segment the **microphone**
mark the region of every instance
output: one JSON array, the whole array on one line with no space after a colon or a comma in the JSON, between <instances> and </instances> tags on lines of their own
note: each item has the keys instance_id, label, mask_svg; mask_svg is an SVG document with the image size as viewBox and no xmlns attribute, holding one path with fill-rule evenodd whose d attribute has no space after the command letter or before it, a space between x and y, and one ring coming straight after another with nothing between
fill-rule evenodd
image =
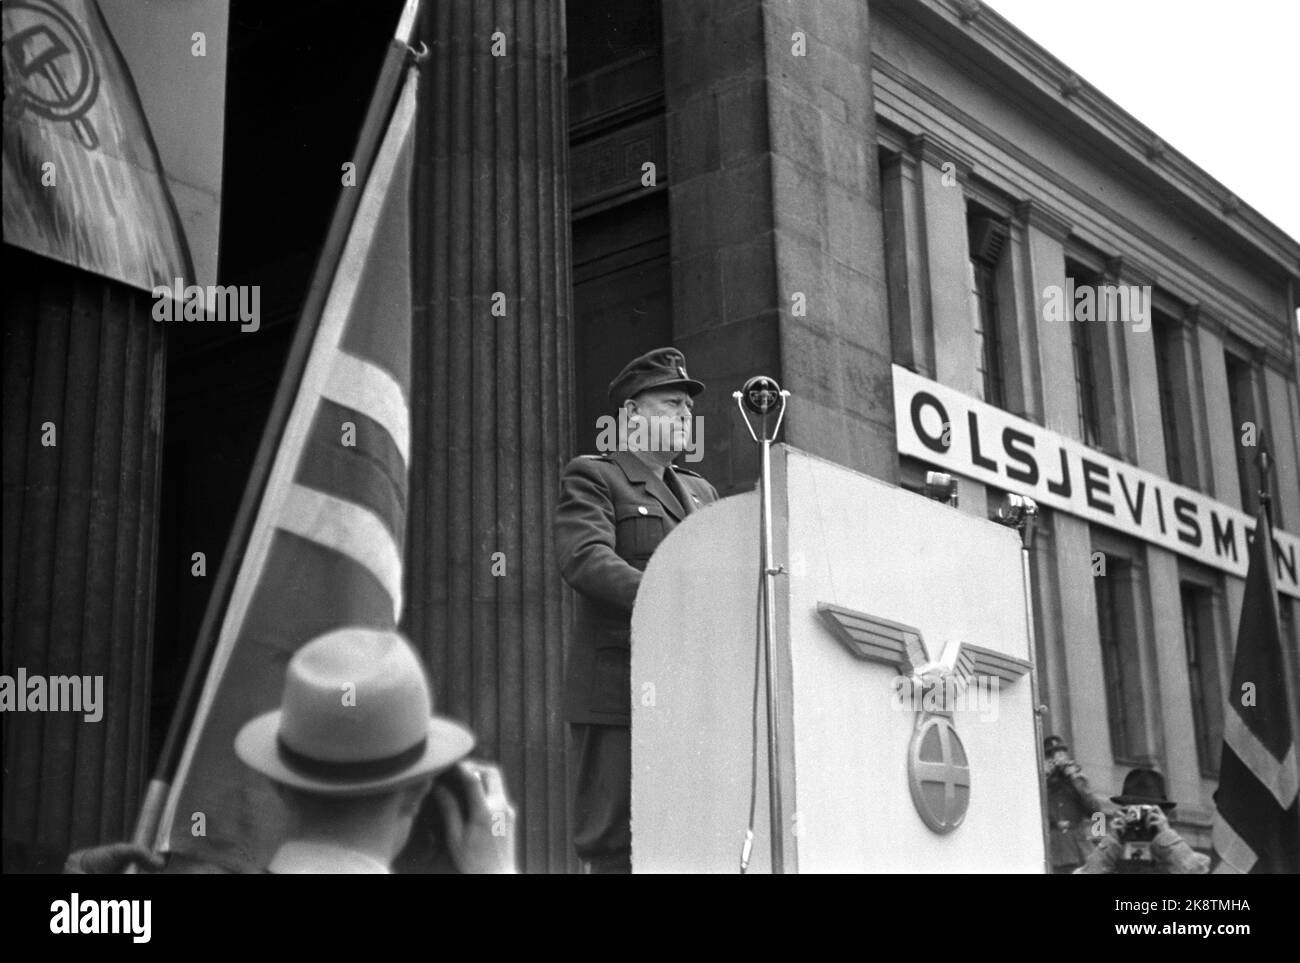
<instances>
[{"instance_id":1,"label":"microphone","mask_svg":"<svg viewBox=\"0 0 1300 963\"><path fill-rule=\"evenodd\" d=\"M782 389L776 380L767 376L759 375L748 379L741 388L733 393L752 438L757 442L769 442L774 438L783 419L785 404L790 392ZM758 417L760 430L756 430L747 412ZM776 417L775 426L768 432L769 418Z\"/></svg>"},{"instance_id":2,"label":"microphone","mask_svg":"<svg viewBox=\"0 0 1300 963\"><path fill-rule=\"evenodd\" d=\"M764 416L779 410L784 407L784 394L775 379L759 375L747 380L741 390L745 406L754 414Z\"/></svg>"}]
</instances>

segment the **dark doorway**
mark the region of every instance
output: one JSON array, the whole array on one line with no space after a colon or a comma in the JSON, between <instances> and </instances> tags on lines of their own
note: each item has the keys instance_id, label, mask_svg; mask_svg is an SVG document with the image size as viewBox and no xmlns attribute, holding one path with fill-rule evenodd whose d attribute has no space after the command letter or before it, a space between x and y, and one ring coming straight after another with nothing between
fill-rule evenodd
<instances>
[{"instance_id":1,"label":"dark doorway","mask_svg":"<svg viewBox=\"0 0 1300 963\"><path fill-rule=\"evenodd\" d=\"M219 283L259 286L261 323L258 331L242 332L218 325L172 325L167 330L167 376L151 692L150 763L156 762L280 377L303 298L341 186L341 167L353 149L386 46L400 17L401 0L385 0L358 14L356 5L338 0L269 4L252 0L231 0L229 28ZM206 575L195 575L195 552L203 552Z\"/></svg>"},{"instance_id":2,"label":"dark doorway","mask_svg":"<svg viewBox=\"0 0 1300 963\"><path fill-rule=\"evenodd\" d=\"M666 182L668 178L664 137L664 91L660 3L635 0L571 0L568 7L572 225L575 338L575 444L579 452L593 453L599 416L612 413L606 387L619 370L636 355L671 342L673 333ZM654 164L652 183L647 183L643 164Z\"/></svg>"}]
</instances>

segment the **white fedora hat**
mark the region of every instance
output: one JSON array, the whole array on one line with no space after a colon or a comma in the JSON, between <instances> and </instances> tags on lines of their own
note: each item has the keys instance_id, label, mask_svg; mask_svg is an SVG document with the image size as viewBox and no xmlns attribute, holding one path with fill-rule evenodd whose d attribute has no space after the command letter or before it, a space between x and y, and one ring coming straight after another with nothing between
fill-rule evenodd
<instances>
[{"instance_id":1,"label":"white fedora hat","mask_svg":"<svg viewBox=\"0 0 1300 963\"><path fill-rule=\"evenodd\" d=\"M288 663L281 708L258 716L243 726L235 740L236 755L247 765L279 783L320 795L353 796L385 791L446 768L468 754L474 743L472 732L456 722L432 715L432 701L426 675L413 647L397 632L350 626L317 637L298 650Z\"/></svg>"}]
</instances>

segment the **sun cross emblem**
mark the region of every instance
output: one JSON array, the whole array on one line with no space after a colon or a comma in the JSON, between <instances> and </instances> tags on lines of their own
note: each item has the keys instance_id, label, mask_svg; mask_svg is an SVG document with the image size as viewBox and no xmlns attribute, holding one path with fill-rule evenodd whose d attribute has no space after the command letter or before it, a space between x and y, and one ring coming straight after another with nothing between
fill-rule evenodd
<instances>
[{"instance_id":1,"label":"sun cross emblem","mask_svg":"<svg viewBox=\"0 0 1300 963\"><path fill-rule=\"evenodd\" d=\"M968 808L972 784L970 762L953 722L956 700L976 678L988 679L995 686L1014 682L1028 671L1031 663L962 641L951 668L930 659L919 629L831 604L819 603L818 612L837 639L858 659L895 666L906 680L901 684L917 714L908 752L908 780L915 809L927 827L939 834L948 834L961 825Z\"/></svg>"}]
</instances>

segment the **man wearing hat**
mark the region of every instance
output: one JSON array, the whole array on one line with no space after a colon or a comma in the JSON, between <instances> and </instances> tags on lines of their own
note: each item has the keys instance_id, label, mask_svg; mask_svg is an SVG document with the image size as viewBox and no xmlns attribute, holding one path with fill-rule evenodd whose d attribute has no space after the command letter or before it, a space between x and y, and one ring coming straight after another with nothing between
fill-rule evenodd
<instances>
[{"instance_id":1,"label":"man wearing hat","mask_svg":"<svg viewBox=\"0 0 1300 963\"><path fill-rule=\"evenodd\" d=\"M1046 773L1049 856L1052 873L1070 873L1083 865L1095 842L1090 833L1094 814L1110 808L1091 789L1080 767L1070 756L1068 744L1058 735L1050 735L1043 741Z\"/></svg>"},{"instance_id":2,"label":"man wearing hat","mask_svg":"<svg viewBox=\"0 0 1300 963\"><path fill-rule=\"evenodd\" d=\"M673 347L648 352L629 363L609 385L609 399L619 410L619 429L616 449L573 459L563 471L555 531L557 560L563 578L574 590L574 620L567 653L565 712L571 727L575 771L573 809L574 844L585 869L592 872L630 872L631 864L630 618L642 573L658 544L691 513L717 500L717 491L700 475L672 464L681 452L691 450L693 400L706 386L688 376L683 355Z\"/></svg>"},{"instance_id":3,"label":"man wearing hat","mask_svg":"<svg viewBox=\"0 0 1300 963\"><path fill-rule=\"evenodd\" d=\"M406 843L430 786L443 817L441 840L455 869L463 873L511 873L515 871L515 815L496 767L465 760L475 741L471 732L452 720L432 715L431 692L419 658L404 637L395 632L350 626L317 637L298 650L288 663L280 708L249 720L236 735L235 750L241 761L274 782L290 814L290 831L266 869L273 874L387 873ZM69 873L120 873L134 863L153 871L164 870L164 860L145 847L124 841L72 852L64 869ZM219 867L203 865L201 871L222 871Z\"/></svg>"},{"instance_id":4,"label":"man wearing hat","mask_svg":"<svg viewBox=\"0 0 1300 963\"><path fill-rule=\"evenodd\" d=\"M405 845L429 787L442 814L441 841L453 867L464 873L515 873L515 816L497 767L464 759L475 743L473 734L456 722L434 715L428 680L413 647L398 633L352 626L312 639L290 658L280 707L246 723L235 738L235 756L276 784L290 816L290 834L265 870L274 873L388 873ZM162 857L136 842L116 842L76 851L68 856L65 873L119 873L134 865L157 873L169 868ZM201 862L187 865L184 872L225 872L224 868Z\"/></svg>"},{"instance_id":5,"label":"man wearing hat","mask_svg":"<svg viewBox=\"0 0 1300 963\"><path fill-rule=\"evenodd\" d=\"M1110 797L1122 810L1109 821L1107 834L1103 836L1082 867L1074 871L1079 874L1205 874L1209 872L1210 858L1194 851L1170 825L1168 819L1177 804L1165 797L1165 783L1162 775L1150 768L1137 768L1126 774L1121 795ZM1151 807L1131 812L1152 836L1150 843L1150 860L1138 863L1125 858L1125 826L1136 821L1125 819L1130 807Z\"/></svg>"},{"instance_id":6,"label":"man wearing hat","mask_svg":"<svg viewBox=\"0 0 1300 963\"><path fill-rule=\"evenodd\" d=\"M514 818L496 769L462 762L475 743L470 731L452 720L432 715L432 700L426 676L416 653L399 633L352 626L320 636L298 650L288 664L281 707L247 722L235 738L237 757L275 783L291 815L291 831L267 867L270 873L386 873L404 846L422 802L437 775L455 766L468 791L470 813L464 814L450 789L439 785L434 795L448 822L448 844L464 872L511 872L514 864L512 831Z\"/></svg>"}]
</instances>

